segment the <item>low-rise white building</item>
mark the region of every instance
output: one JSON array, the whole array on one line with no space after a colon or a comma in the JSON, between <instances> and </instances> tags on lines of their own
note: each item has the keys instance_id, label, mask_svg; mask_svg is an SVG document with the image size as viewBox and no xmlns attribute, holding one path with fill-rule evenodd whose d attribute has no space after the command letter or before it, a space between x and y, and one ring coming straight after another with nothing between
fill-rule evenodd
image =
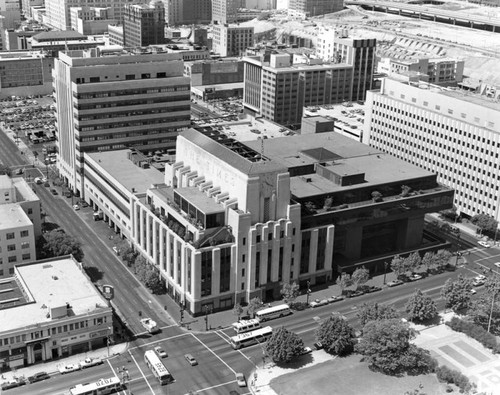
<instances>
[{"instance_id":1,"label":"low-rise white building","mask_svg":"<svg viewBox=\"0 0 500 395\"><path fill-rule=\"evenodd\" d=\"M0 369L21 367L36 363L83 352L106 345L113 332L112 317L112 310L84 272L81 264L74 260L71 256L54 258L25 264L16 265L13 277L3 280L1 284L3 291L0 296Z\"/></svg>"}]
</instances>

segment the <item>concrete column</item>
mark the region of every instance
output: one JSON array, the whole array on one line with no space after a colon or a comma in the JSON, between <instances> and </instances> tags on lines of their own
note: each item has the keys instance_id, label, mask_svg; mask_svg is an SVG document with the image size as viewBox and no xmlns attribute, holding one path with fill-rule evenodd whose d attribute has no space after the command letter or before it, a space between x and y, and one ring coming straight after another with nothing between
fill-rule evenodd
<instances>
[{"instance_id":1,"label":"concrete column","mask_svg":"<svg viewBox=\"0 0 500 395\"><path fill-rule=\"evenodd\" d=\"M192 255L191 275L192 287L192 293L191 293L193 300L197 300L201 298L201 256L202 256L200 252L197 252Z\"/></svg>"},{"instance_id":2,"label":"concrete column","mask_svg":"<svg viewBox=\"0 0 500 395\"><path fill-rule=\"evenodd\" d=\"M173 256L173 269L172 278L173 278L176 285L178 285L180 279L177 277L179 277L178 272L180 262L179 261L177 254L177 241L174 236L172 236L173 240L173 252L172 250Z\"/></svg>"},{"instance_id":3,"label":"concrete column","mask_svg":"<svg viewBox=\"0 0 500 395\"><path fill-rule=\"evenodd\" d=\"M172 274L170 270L171 250L170 241L171 235L169 231L167 229L166 231L165 239L166 247L166 269L167 277L171 279L173 278Z\"/></svg>"},{"instance_id":4,"label":"concrete column","mask_svg":"<svg viewBox=\"0 0 500 395\"><path fill-rule=\"evenodd\" d=\"M158 258L158 246L159 242L158 237L158 231L159 223L158 219L154 216L150 216L150 220L152 221L152 253L153 261L155 265L159 265Z\"/></svg>"},{"instance_id":5,"label":"concrete column","mask_svg":"<svg viewBox=\"0 0 500 395\"><path fill-rule=\"evenodd\" d=\"M334 239L335 227L336 226L332 225L328 227L327 232L326 248L325 255L325 270L332 270L333 266L333 259Z\"/></svg>"},{"instance_id":6,"label":"concrete column","mask_svg":"<svg viewBox=\"0 0 500 395\"><path fill-rule=\"evenodd\" d=\"M216 247L213 251L212 256L212 285L211 294L212 296L216 296L220 294L220 249Z\"/></svg>"},{"instance_id":7,"label":"concrete column","mask_svg":"<svg viewBox=\"0 0 500 395\"><path fill-rule=\"evenodd\" d=\"M312 274L316 272L316 261L317 257L318 241L318 229L315 229L311 231L310 247L309 260L309 274Z\"/></svg>"}]
</instances>

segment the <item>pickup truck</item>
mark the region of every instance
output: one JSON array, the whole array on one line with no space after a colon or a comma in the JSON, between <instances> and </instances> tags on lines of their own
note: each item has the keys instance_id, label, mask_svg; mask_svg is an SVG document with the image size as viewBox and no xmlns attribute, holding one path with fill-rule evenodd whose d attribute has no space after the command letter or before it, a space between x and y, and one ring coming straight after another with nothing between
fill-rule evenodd
<instances>
[{"instance_id":1,"label":"pickup truck","mask_svg":"<svg viewBox=\"0 0 500 395\"><path fill-rule=\"evenodd\" d=\"M80 368L83 369L90 367L99 365L103 364L103 361L101 359L97 358L86 358L85 360L81 361L80 362Z\"/></svg>"}]
</instances>

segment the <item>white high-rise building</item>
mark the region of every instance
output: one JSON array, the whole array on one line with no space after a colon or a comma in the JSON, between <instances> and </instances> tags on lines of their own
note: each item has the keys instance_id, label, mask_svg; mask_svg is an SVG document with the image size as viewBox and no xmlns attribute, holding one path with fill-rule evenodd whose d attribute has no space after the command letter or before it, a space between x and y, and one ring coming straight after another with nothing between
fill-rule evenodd
<instances>
[{"instance_id":1,"label":"white high-rise building","mask_svg":"<svg viewBox=\"0 0 500 395\"><path fill-rule=\"evenodd\" d=\"M493 216L499 221L500 193L500 104L497 100L458 89L444 88L419 82L401 82L393 79L385 78L382 83L380 91L368 91L366 102L366 116L364 124L363 142L422 168L437 173L439 182L455 190L455 204L460 214L468 216L484 213Z\"/></svg>"}]
</instances>

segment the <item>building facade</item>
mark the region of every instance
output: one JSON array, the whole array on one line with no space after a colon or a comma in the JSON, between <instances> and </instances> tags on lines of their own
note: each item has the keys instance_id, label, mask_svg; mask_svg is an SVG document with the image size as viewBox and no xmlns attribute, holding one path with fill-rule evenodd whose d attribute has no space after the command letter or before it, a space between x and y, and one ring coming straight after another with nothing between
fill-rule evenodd
<instances>
[{"instance_id":1,"label":"building facade","mask_svg":"<svg viewBox=\"0 0 500 395\"><path fill-rule=\"evenodd\" d=\"M237 58L228 58L230 59L214 60L206 60L191 62L185 62L184 67L184 75L191 78L191 86L215 85L220 84L236 83L243 82L244 78L244 64L242 60Z\"/></svg>"},{"instance_id":2,"label":"building facade","mask_svg":"<svg viewBox=\"0 0 500 395\"><path fill-rule=\"evenodd\" d=\"M470 217L484 212L500 220L499 214L500 164L498 157L500 153L500 104L495 100L468 92L416 82L405 83L392 79L384 78L380 92L370 91L367 95L363 142L422 168L437 173L439 182L455 190L455 205L460 214Z\"/></svg>"},{"instance_id":3,"label":"building facade","mask_svg":"<svg viewBox=\"0 0 500 395\"><path fill-rule=\"evenodd\" d=\"M124 8L123 19L124 47L142 47L157 44L163 44L166 42L165 35L165 9L162 1L153 1L146 5L126 5Z\"/></svg>"},{"instance_id":4,"label":"building facade","mask_svg":"<svg viewBox=\"0 0 500 395\"><path fill-rule=\"evenodd\" d=\"M212 0L212 23L217 24L228 24L237 22L238 16L238 10L241 6L241 0Z\"/></svg>"},{"instance_id":5,"label":"building facade","mask_svg":"<svg viewBox=\"0 0 500 395\"><path fill-rule=\"evenodd\" d=\"M212 47L214 52L218 54L222 57L235 56L242 56L247 48L254 46L254 27L247 27L236 25L232 25L224 24L226 25L215 24L213 27L213 42Z\"/></svg>"},{"instance_id":6,"label":"building facade","mask_svg":"<svg viewBox=\"0 0 500 395\"><path fill-rule=\"evenodd\" d=\"M337 12L342 10L344 6L344 0L289 0L288 9L288 13L290 16L302 18L312 17L314 16Z\"/></svg>"},{"instance_id":7,"label":"building facade","mask_svg":"<svg viewBox=\"0 0 500 395\"><path fill-rule=\"evenodd\" d=\"M188 24L207 24L211 22L212 16L212 0L162 0L165 7L165 21L170 26L176 26Z\"/></svg>"},{"instance_id":8,"label":"building facade","mask_svg":"<svg viewBox=\"0 0 500 395\"><path fill-rule=\"evenodd\" d=\"M56 101L57 141L59 152L58 166L61 175L74 192L80 193L83 187L81 174L83 166L83 152L109 151L129 147L150 151L174 147L177 133L190 126L190 79L183 76L183 63L180 55L164 53L150 54L123 53L123 51L102 53L98 49L89 51L80 51L61 53L55 64L53 75Z\"/></svg>"},{"instance_id":9,"label":"building facade","mask_svg":"<svg viewBox=\"0 0 500 395\"><path fill-rule=\"evenodd\" d=\"M81 264L69 256L48 259L30 263L17 265L7 291L1 294L2 304L0 311L0 370L19 368L36 363L85 352L106 345L113 334L112 309L94 286L84 271Z\"/></svg>"},{"instance_id":10,"label":"building facade","mask_svg":"<svg viewBox=\"0 0 500 395\"><path fill-rule=\"evenodd\" d=\"M347 64L335 64L331 63L325 64L321 61L313 60L308 63L292 63L292 57L288 54L271 54L269 62L262 61L260 57L244 57L245 67L245 80L243 106L249 111L261 115L265 118L286 126L291 125L300 126L304 106L338 103L350 100L352 87L353 67Z\"/></svg>"},{"instance_id":11,"label":"building facade","mask_svg":"<svg viewBox=\"0 0 500 395\"><path fill-rule=\"evenodd\" d=\"M95 35L107 33L108 29L108 25L116 24L118 21L111 17L111 8L80 7L79 7L70 7L71 23L71 29L85 35Z\"/></svg>"}]
</instances>

